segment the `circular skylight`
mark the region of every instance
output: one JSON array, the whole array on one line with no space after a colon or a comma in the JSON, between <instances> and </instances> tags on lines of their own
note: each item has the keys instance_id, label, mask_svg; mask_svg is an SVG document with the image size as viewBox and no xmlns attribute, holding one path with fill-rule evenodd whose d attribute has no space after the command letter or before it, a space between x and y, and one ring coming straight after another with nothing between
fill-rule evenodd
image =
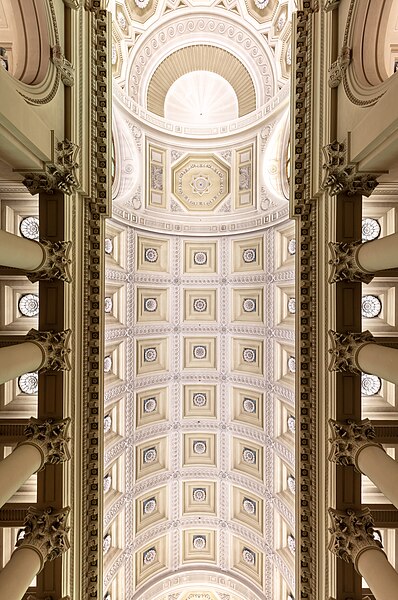
<instances>
[{"instance_id":1,"label":"circular skylight","mask_svg":"<svg viewBox=\"0 0 398 600\"><path fill-rule=\"evenodd\" d=\"M23 393L32 395L37 394L38 390L38 376L37 372L31 372L21 375L18 379L18 385L20 389Z\"/></svg>"},{"instance_id":2,"label":"circular skylight","mask_svg":"<svg viewBox=\"0 0 398 600\"><path fill-rule=\"evenodd\" d=\"M370 218L362 218L362 241L370 241L375 239L379 237L381 230L380 223L376 219Z\"/></svg>"},{"instance_id":3,"label":"circular skylight","mask_svg":"<svg viewBox=\"0 0 398 600\"><path fill-rule=\"evenodd\" d=\"M237 96L231 84L218 74L206 71L195 71L185 74L174 82L168 91L165 99L164 112L166 119L196 125L205 125L237 119L239 115Z\"/></svg>"},{"instance_id":4,"label":"circular skylight","mask_svg":"<svg viewBox=\"0 0 398 600\"><path fill-rule=\"evenodd\" d=\"M38 315L39 311L39 296L36 294L25 294L20 297L18 304L18 307L21 314L28 317L33 317Z\"/></svg>"},{"instance_id":5,"label":"circular skylight","mask_svg":"<svg viewBox=\"0 0 398 600\"><path fill-rule=\"evenodd\" d=\"M381 379L377 376L365 373L363 373L361 379L361 391L362 395L367 396L371 396L376 394L380 391L382 383L381 384Z\"/></svg>"},{"instance_id":6,"label":"circular skylight","mask_svg":"<svg viewBox=\"0 0 398 600\"><path fill-rule=\"evenodd\" d=\"M382 309L382 304L378 296L372 295L363 295L362 298L362 316L366 318L373 318L377 317L380 313Z\"/></svg>"},{"instance_id":7,"label":"circular skylight","mask_svg":"<svg viewBox=\"0 0 398 600\"><path fill-rule=\"evenodd\" d=\"M30 216L23 218L20 224L20 231L22 236L28 239L35 240L37 241L39 238L39 219L34 216Z\"/></svg>"}]
</instances>

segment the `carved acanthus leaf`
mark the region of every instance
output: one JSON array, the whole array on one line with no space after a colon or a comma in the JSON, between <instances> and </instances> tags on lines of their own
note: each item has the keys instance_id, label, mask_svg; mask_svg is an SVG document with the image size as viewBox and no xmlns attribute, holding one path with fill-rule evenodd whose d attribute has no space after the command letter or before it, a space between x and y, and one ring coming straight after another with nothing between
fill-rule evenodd
<instances>
[{"instance_id":1,"label":"carved acanthus leaf","mask_svg":"<svg viewBox=\"0 0 398 600\"><path fill-rule=\"evenodd\" d=\"M329 283L334 283L340 281L353 281L366 283L370 283L376 274L374 274L363 270L357 259L357 256L360 248L363 244L361 240L349 243L341 242L329 242L329 246L332 258L329 262L332 267L329 279Z\"/></svg>"},{"instance_id":2,"label":"carved acanthus leaf","mask_svg":"<svg viewBox=\"0 0 398 600\"><path fill-rule=\"evenodd\" d=\"M344 46L341 50L335 62L333 62L329 69L329 86L332 88L338 87L342 80L344 73L348 67L351 61L351 50L348 46Z\"/></svg>"},{"instance_id":3,"label":"carved acanthus leaf","mask_svg":"<svg viewBox=\"0 0 398 600\"><path fill-rule=\"evenodd\" d=\"M42 239L39 242L43 249L45 257L41 265L34 271L28 272L27 277L32 283L42 280L50 281L58 279L68 282L72 282L69 266L72 262L69 257L71 248L71 242L67 241L62 241L52 242Z\"/></svg>"},{"instance_id":4,"label":"carved acanthus leaf","mask_svg":"<svg viewBox=\"0 0 398 600\"><path fill-rule=\"evenodd\" d=\"M329 545L329 550L340 558L348 562L353 562L356 569L359 557L365 551L371 549L376 549L382 551L382 543L374 537L373 520L371 516L369 508L357 512L348 508L345 512L329 508L329 514L332 522L332 526L329 530L331 534L331 539Z\"/></svg>"},{"instance_id":5,"label":"carved acanthus leaf","mask_svg":"<svg viewBox=\"0 0 398 600\"><path fill-rule=\"evenodd\" d=\"M335 141L323 148L325 159L324 167L326 174L323 183L323 188L328 190L331 195L336 195L344 192L348 195L352 195L359 194L369 196L378 184L375 174L363 173L358 173L357 166L347 162L346 144Z\"/></svg>"},{"instance_id":6,"label":"carved acanthus leaf","mask_svg":"<svg viewBox=\"0 0 398 600\"><path fill-rule=\"evenodd\" d=\"M45 510L36 509L30 506L27 513L24 524L24 537L18 540L16 544L17 548L29 548L35 551L39 555L41 562L40 571L44 566L45 562L56 559L69 549L70 546L68 538L69 527L67 527L67 519L71 508L67 507L58 511L50 507Z\"/></svg>"},{"instance_id":7,"label":"carved acanthus leaf","mask_svg":"<svg viewBox=\"0 0 398 600\"><path fill-rule=\"evenodd\" d=\"M23 183L33 196L41 191L52 193L57 190L64 192L66 194L71 194L78 188L78 182L76 172L78 165L76 161L76 157L79 150L78 146L67 139L56 144L55 152L54 163L47 163L43 171L24 173L24 177Z\"/></svg>"},{"instance_id":8,"label":"carved acanthus leaf","mask_svg":"<svg viewBox=\"0 0 398 600\"><path fill-rule=\"evenodd\" d=\"M324 9L325 12L328 12L338 8L339 4L340 4L340 0L325 0Z\"/></svg>"},{"instance_id":9,"label":"carved acanthus leaf","mask_svg":"<svg viewBox=\"0 0 398 600\"><path fill-rule=\"evenodd\" d=\"M330 418L329 423L332 434L331 443L331 450L329 456L329 460L343 466L352 465L360 472L357 459L360 451L369 446L376 446L382 448L382 446L374 441L376 436L375 430L369 419L358 422L348 420L345 422L339 422Z\"/></svg>"},{"instance_id":10,"label":"carved acanthus leaf","mask_svg":"<svg viewBox=\"0 0 398 600\"><path fill-rule=\"evenodd\" d=\"M330 330L329 333L332 343L332 347L329 351L332 357L329 367L329 371L345 371L357 374L361 374L361 370L357 362L356 358L361 347L369 342L375 342L375 340L371 333L367 331L360 333L340 333Z\"/></svg>"},{"instance_id":11,"label":"carved acanthus leaf","mask_svg":"<svg viewBox=\"0 0 398 600\"><path fill-rule=\"evenodd\" d=\"M70 87L74 85L74 80L75 76L74 69L73 65L67 60L63 53L60 45L56 45L51 48L51 59L60 74L61 80L64 84L66 86ZM78 8L78 4L76 7L76 1L69 1L68 6L72 8Z\"/></svg>"},{"instance_id":12,"label":"carved acanthus leaf","mask_svg":"<svg viewBox=\"0 0 398 600\"><path fill-rule=\"evenodd\" d=\"M53 371L70 370L71 366L69 356L71 349L67 347L71 333L70 329L58 332L41 332L34 329L31 329L26 336L26 341L34 343L39 346L43 353L43 362L38 372Z\"/></svg>"},{"instance_id":13,"label":"carved acanthus leaf","mask_svg":"<svg viewBox=\"0 0 398 600\"><path fill-rule=\"evenodd\" d=\"M33 445L38 448L42 455L42 464L39 470L43 469L46 464L58 464L69 460L71 456L69 452L67 432L70 422L70 418L59 420L48 419L44 421L32 417L29 422L24 431L25 439L18 445Z\"/></svg>"}]
</instances>

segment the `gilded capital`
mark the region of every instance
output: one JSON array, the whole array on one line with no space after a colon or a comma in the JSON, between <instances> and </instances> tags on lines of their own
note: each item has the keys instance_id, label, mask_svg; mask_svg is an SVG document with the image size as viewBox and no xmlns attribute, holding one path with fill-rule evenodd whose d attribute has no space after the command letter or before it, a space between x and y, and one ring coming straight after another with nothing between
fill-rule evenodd
<instances>
[{"instance_id":1,"label":"gilded capital","mask_svg":"<svg viewBox=\"0 0 398 600\"><path fill-rule=\"evenodd\" d=\"M325 159L323 166L325 173L325 177L323 183L323 189L328 190L330 195L336 195L344 192L348 195L352 195L359 194L369 196L378 184L375 174L363 173L358 173L356 165L347 163L347 151L345 143L335 141L323 147L323 151Z\"/></svg>"},{"instance_id":2,"label":"gilded capital","mask_svg":"<svg viewBox=\"0 0 398 600\"><path fill-rule=\"evenodd\" d=\"M358 559L363 552L370 549L374 549L382 551L382 543L374 537L373 519L372 519L369 508L359 511L355 511L351 509L344 511L339 511L335 509L329 508L329 513L333 527L329 528L331 535L329 546L329 550L337 556L347 562L353 562L357 571Z\"/></svg>"},{"instance_id":3,"label":"gilded capital","mask_svg":"<svg viewBox=\"0 0 398 600\"><path fill-rule=\"evenodd\" d=\"M70 253L72 245L70 241L59 241L53 242L43 239L41 239L39 243L43 250L44 258L40 266L34 271L30 271L27 275L28 279L33 283L42 280L51 281L58 279L70 283L72 279L69 266L70 267L71 262Z\"/></svg>"},{"instance_id":4,"label":"gilded capital","mask_svg":"<svg viewBox=\"0 0 398 600\"><path fill-rule=\"evenodd\" d=\"M56 559L69 549L70 546L68 538L69 527L67 527L67 521L70 510L69 506L59 511L50 507L44 510L37 509L30 507L27 513L24 524L24 536L16 542L17 549L24 548L28 548L34 551L39 555L41 563L40 571L44 566L45 562Z\"/></svg>"},{"instance_id":5,"label":"gilded capital","mask_svg":"<svg viewBox=\"0 0 398 600\"><path fill-rule=\"evenodd\" d=\"M71 370L71 366L69 358L70 348L68 348L68 344L71 333L70 329L58 332L46 331L48 332L40 332L34 329L31 329L26 336L26 341L36 344L42 350L43 356L42 364L39 369L40 372L49 371Z\"/></svg>"},{"instance_id":6,"label":"gilded capital","mask_svg":"<svg viewBox=\"0 0 398 600\"><path fill-rule=\"evenodd\" d=\"M57 464L68 461L71 456L68 447L68 443L70 439L67 435L67 431L70 423L70 418L59 420L48 419L44 421L32 417L25 428L24 433L26 439L17 445L32 445L39 449L42 456L42 463L39 470L42 470L46 464Z\"/></svg>"},{"instance_id":7,"label":"gilded capital","mask_svg":"<svg viewBox=\"0 0 398 600\"><path fill-rule=\"evenodd\" d=\"M357 374L361 374L361 370L357 361L357 355L362 346L370 342L374 342L375 340L371 333L367 331L360 333L339 333L329 329L329 331L332 347L329 351L332 358L329 367L329 371L345 371Z\"/></svg>"},{"instance_id":8,"label":"gilded capital","mask_svg":"<svg viewBox=\"0 0 398 600\"><path fill-rule=\"evenodd\" d=\"M357 259L357 256L360 248L363 244L362 241L350 242L352 243L338 242L329 242L329 246L331 254L331 259L328 263L332 266L329 279L329 283L333 283L341 281L348 281L368 283L372 280L375 274L363 270Z\"/></svg>"},{"instance_id":9,"label":"gilded capital","mask_svg":"<svg viewBox=\"0 0 398 600\"><path fill-rule=\"evenodd\" d=\"M332 436L329 440L331 443L331 448L329 456L329 460L339 465L352 465L361 473L358 464L358 458L359 454L365 447L372 446L382 447L379 443L375 442L376 433L369 419L367 419L357 422L350 420L342 422L330 419L329 424L331 430Z\"/></svg>"}]
</instances>

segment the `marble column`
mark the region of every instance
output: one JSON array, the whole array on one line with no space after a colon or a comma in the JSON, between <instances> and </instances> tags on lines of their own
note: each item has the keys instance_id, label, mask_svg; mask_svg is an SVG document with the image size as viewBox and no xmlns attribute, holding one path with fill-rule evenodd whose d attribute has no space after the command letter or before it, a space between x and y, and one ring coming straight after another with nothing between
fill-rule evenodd
<instances>
[{"instance_id":1,"label":"marble column","mask_svg":"<svg viewBox=\"0 0 398 600\"><path fill-rule=\"evenodd\" d=\"M386 555L382 549L382 544L374 535L373 522L368 508L362 511L346 510L345 512L332 509L328 509L332 524L330 529L331 537L329 545L329 550L340 558L348 562L352 562L358 572L366 581L376 600L392 600L396 595L398 588L398 574L389 562Z\"/></svg>"},{"instance_id":2,"label":"marble column","mask_svg":"<svg viewBox=\"0 0 398 600\"><path fill-rule=\"evenodd\" d=\"M71 367L68 356L70 350L67 346L71 331L67 330L59 332L41 332L33 329L26 335L26 342L0 348L0 385L25 373L40 370L56 371L61 370L70 370Z\"/></svg>"},{"instance_id":3,"label":"marble column","mask_svg":"<svg viewBox=\"0 0 398 600\"><path fill-rule=\"evenodd\" d=\"M51 419L44 421L31 418L24 432L26 439L19 443L12 453L0 462L0 480L2 484L0 490L0 507L5 504L32 474L42 469L47 463L56 464L64 462L70 458L67 434L70 418L57 421Z\"/></svg>"},{"instance_id":4,"label":"marble column","mask_svg":"<svg viewBox=\"0 0 398 600\"><path fill-rule=\"evenodd\" d=\"M380 345L375 342L375 339L369 331L358 333L347 333L345 334L329 331L332 347L329 351L332 357L329 369L333 371L345 371L357 374L364 372L377 376L398 385L398 349Z\"/></svg>"},{"instance_id":5,"label":"marble column","mask_svg":"<svg viewBox=\"0 0 398 600\"><path fill-rule=\"evenodd\" d=\"M69 529L66 525L70 508L65 508L59 511L49 508L44 511L35 509L31 507L28 511L24 525L24 537L16 542L17 548L12 555L9 561L0 572L0 588L2 597L8 600L21 600L33 579L42 569L46 561L53 560L69 549L68 533Z\"/></svg>"},{"instance_id":6,"label":"marble column","mask_svg":"<svg viewBox=\"0 0 398 600\"><path fill-rule=\"evenodd\" d=\"M26 272L29 279L33 282L41 280L50 280L59 279L70 282L71 278L69 267L71 260L69 257L71 246L71 242L50 242L46 240L34 241L0 230L0 265L4 266L17 268Z\"/></svg>"}]
</instances>

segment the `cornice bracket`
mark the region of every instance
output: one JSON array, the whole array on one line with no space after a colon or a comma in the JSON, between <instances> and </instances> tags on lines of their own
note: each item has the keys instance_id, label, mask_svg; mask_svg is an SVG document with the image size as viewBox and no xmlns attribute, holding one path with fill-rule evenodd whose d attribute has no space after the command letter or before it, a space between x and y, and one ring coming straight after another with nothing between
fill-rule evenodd
<instances>
[{"instance_id":1,"label":"cornice bracket","mask_svg":"<svg viewBox=\"0 0 398 600\"><path fill-rule=\"evenodd\" d=\"M337 58L328 69L329 78L328 81L329 87L334 88L339 86L343 78L345 72L349 65L351 61L351 49L347 46L343 46L339 53Z\"/></svg>"}]
</instances>

